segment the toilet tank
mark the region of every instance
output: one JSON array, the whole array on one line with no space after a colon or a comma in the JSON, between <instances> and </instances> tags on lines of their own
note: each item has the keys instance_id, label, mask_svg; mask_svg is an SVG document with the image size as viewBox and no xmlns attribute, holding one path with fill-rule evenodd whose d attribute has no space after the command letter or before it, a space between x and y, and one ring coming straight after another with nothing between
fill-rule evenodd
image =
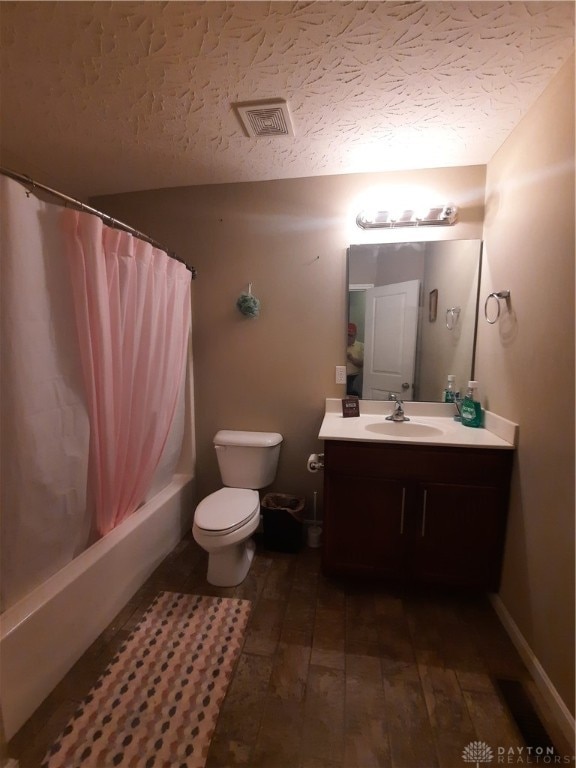
<instances>
[{"instance_id":1,"label":"toilet tank","mask_svg":"<svg viewBox=\"0 0 576 768\"><path fill-rule=\"evenodd\" d=\"M225 486L232 487L254 489L264 488L272 483L275 478L282 439L279 433L248 431L220 430L215 436L213 440L215 447L222 481Z\"/></svg>"}]
</instances>

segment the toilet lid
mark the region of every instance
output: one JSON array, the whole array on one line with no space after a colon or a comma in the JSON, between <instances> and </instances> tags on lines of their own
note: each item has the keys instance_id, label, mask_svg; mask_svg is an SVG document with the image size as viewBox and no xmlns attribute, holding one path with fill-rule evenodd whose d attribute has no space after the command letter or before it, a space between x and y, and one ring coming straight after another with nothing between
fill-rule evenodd
<instances>
[{"instance_id":1,"label":"toilet lid","mask_svg":"<svg viewBox=\"0 0 576 768\"><path fill-rule=\"evenodd\" d=\"M255 490L225 487L211 494L200 502L195 511L194 522L200 528L207 531L222 532L238 527L260 510L259 493Z\"/></svg>"}]
</instances>

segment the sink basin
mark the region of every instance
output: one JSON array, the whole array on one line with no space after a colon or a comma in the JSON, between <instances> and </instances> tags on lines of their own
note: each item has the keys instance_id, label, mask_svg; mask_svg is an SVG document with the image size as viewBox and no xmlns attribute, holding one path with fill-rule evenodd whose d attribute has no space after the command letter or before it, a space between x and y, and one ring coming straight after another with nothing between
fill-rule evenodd
<instances>
[{"instance_id":1,"label":"sink basin","mask_svg":"<svg viewBox=\"0 0 576 768\"><path fill-rule=\"evenodd\" d=\"M443 434L443 430L436 427L416 422L409 421L401 422L383 421L366 425L365 430L379 434L401 437L430 437Z\"/></svg>"}]
</instances>

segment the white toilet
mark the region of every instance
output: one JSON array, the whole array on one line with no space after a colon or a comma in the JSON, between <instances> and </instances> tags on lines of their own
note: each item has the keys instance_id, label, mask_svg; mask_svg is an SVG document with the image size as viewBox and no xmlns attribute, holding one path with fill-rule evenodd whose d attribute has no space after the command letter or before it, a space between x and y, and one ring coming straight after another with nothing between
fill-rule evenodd
<instances>
[{"instance_id":1,"label":"white toilet","mask_svg":"<svg viewBox=\"0 0 576 768\"><path fill-rule=\"evenodd\" d=\"M234 586L242 582L248 573L254 554L254 543L250 538L258 526L260 519L260 498L257 489L270 485L275 478L282 439L282 434L267 432L220 430L213 439L216 450L221 477L225 487L209 495L199 503L195 511L192 531L195 540L209 555L207 582L217 586Z\"/></svg>"}]
</instances>

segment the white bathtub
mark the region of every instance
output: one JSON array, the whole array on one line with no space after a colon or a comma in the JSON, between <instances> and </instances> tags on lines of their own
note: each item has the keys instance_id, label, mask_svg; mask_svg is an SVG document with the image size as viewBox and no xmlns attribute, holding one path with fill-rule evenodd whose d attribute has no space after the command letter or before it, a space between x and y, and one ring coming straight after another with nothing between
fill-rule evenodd
<instances>
[{"instance_id":1,"label":"white bathtub","mask_svg":"<svg viewBox=\"0 0 576 768\"><path fill-rule=\"evenodd\" d=\"M191 475L176 475L171 483L117 528L97 542L19 602L7 610L0 618L0 705L5 739L12 737L144 582L161 561L176 545L191 526L193 511L193 484Z\"/></svg>"}]
</instances>

